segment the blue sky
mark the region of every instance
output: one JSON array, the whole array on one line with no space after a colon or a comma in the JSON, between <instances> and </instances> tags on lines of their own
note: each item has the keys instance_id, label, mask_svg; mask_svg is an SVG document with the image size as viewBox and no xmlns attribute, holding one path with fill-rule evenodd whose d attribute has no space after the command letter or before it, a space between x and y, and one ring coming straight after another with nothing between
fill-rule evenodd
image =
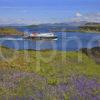
<instances>
[{"instance_id":1,"label":"blue sky","mask_svg":"<svg viewBox=\"0 0 100 100\"><path fill-rule=\"evenodd\" d=\"M78 21L82 20L91 21L100 21L100 0L0 0L0 24L20 23L31 24L48 23L61 22Z\"/></svg>"}]
</instances>

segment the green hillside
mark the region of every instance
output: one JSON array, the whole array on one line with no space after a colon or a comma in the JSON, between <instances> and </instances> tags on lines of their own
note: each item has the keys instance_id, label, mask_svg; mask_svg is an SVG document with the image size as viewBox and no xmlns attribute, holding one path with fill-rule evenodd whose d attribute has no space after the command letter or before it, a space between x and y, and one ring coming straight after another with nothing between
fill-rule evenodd
<instances>
[{"instance_id":1,"label":"green hillside","mask_svg":"<svg viewBox=\"0 0 100 100\"><path fill-rule=\"evenodd\" d=\"M2 75L0 78L0 94L1 98L4 95L10 99L9 95L11 96L24 97L24 96L28 98L33 97L37 100L42 97L42 100L61 100L62 96L66 100L70 100L71 97L76 97L77 95L78 100L84 100L87 95L88 92L90 96L90 98L93 94L95 98L96 97L98 96L100 92L99 90L100 89L95 87L96 84L100 84L97 82L100 82L99 78L100 74L100 65L96 64L95 61L90 58L84 54L80 52L66 52L46 50L44 51L36 51L28 50L30 51L24 50L16 51L12 49L4 48L6 47L1 47L1 50L2 56L0 56L0 75ZM84 91L84 96L80 96L82 95L79 91L80 88L84 88L83 93ZM53 58L50 61L50 56L52 55L54 54ZM13 60L10 58L14 58ZM26 56L24 55L27 54ZM15 55L14 57L12 56ZM40 58L42 57L43 59ZM87 85L90 84L92 85Z\"/></svg>"},{"instance_id":2,"label":"green hillside","mask_svg":"<svg viewBox=\"0 0 100 100\"><path fill-rule=\"evenodd\" d=\"M23 35L23 33L13 28L5 27L1 28L0 29L0 35Z\"/></svg>"},{"instance_id":3,"label":"green hillside","mask_svg":"<svg viewBox=\"0 0 100 100\"><path fill-rule=\"evenodd\" d=\"M91 31L96 32L100 32L100 23L86 23L85 25L80 27L81 32L82 31L84 31L91 32L89 31L93 32Z\"/></svg>"}]
</instances>

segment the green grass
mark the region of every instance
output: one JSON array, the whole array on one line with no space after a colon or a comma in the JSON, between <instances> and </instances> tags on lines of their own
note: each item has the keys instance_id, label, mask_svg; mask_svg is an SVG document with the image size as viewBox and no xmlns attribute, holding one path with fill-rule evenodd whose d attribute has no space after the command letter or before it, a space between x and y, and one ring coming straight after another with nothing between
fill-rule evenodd
<instances>
[{"instance_id":1,"label":"green grass","mask_svg":"<svg viewBox=\"0 0 100 100\"><path fill-rule=\"evenodd\" d=\"M2 56L3 54L5 59L6 58L9 60L4 61L4 59L1 59L0 62L0 68L7 68L19 70L29 72L34 72L42 76L47 78L49 83L51 84L55 84L67 80L63 80L65 76L65 78L69 76L74 73L75 74L83 74L89 76L99 76L100 74L100 69L99 65L96 64L94 60L90 59L89 57L84 54L83 54L80 52L70 52L52 51L26 51L28 55L28 57L27 57L24 55L25 51L16 51L16 52L13 50L5 48L2 48L1 50L2 52ZM12 56L12 59L15 52L16 57L13 61L11 58ZM50 62L49 60L51 60L49 58L52 54L53 56L53 57ZM81 61L77 61L80 60L80 56L81 57ZM42 57L44 59L41 59L41 55ZM27 59L28 58L30 59Z\"/></svg>"},{"instance_id":2,"label":"green grass","mask_svg":"<svg viewBox=\"0 0 100 100\"><path fill-rule=\"evenodd\" d=\"M4 28L0 28L0 35L23 35L23 33L13 28L5 27Z\"/></svg>"},{"instance_id":3,"label":"green grass","mask_svg":"<svg viewBox=\"0 0 100 100\"><path fill-rule=\"evenodd\" d=\"M76 75L83 75L88 77L89 78L97 77L100 76L100 65L97 65L94 60L90 59L89 57L84 54L83 54L80 52L76 52L52 51L48 50L42 51L35 51L29 50L31 51L24 50L16 51L15 53L15 50L6 48L5 47L1 47L1 51L3 56L9 60L6 60L6 61L0 57L0 70L6 70L19 71L29 73L34 73L46 79L48 85L55 86L62 83L67 84L69 77ZM1 95L7 95L9 96L11 94L17 96L28 96L33 95L38 92L36 91L44 90L41 88L45 87L45 85L41 80L39 81L34 80L31 78L26 77L21 79L20 78L18 88L14 89L15 90L10 89L0 88ZM13 60L11 60L11 58L13 55L14 52L16 56L17 57ZM66 100L68 100L69 95L67 92L65 95ZM33 90L31 86L32 86L33 83L36 84L36 87L34 87L35 89ZM53 58L51 60L49 59L51 55L52 55L54 54ZM25 54L27 51L28 56L25 56ZM45 59L41 59L42 56ZM55 99L49 99L52 100L57 100ZM78 58L82 58L81 60ZM28 58L30 59L27 59Z\"/></svg>"}]
</instances>

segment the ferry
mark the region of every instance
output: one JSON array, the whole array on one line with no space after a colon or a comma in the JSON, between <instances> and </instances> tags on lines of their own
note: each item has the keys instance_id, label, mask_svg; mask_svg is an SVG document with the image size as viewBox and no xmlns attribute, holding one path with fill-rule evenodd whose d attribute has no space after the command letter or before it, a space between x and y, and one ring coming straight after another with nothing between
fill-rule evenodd
<instances>
[{"instance_id":1,"label":"ferry","mask_svg":"<svg viewBox=\"0 0 100 100\"><path fill-rule=\"evenodd\" d=\"M28 35L28 34L23 37L26 39L57 39L57 37L54 33L50 32L52 33L38 33L34 32L32 33Z\"/></svg>"}]
</instances>

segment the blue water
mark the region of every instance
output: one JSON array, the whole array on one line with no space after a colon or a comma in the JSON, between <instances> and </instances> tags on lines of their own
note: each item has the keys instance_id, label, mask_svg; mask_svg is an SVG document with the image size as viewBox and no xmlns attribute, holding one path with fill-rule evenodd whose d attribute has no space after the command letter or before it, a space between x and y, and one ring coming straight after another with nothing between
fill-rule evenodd
<instances>
[{"instance_id":1,"label":"blue water","mask_svg":"<svg viewBox=\"0 0 100 100\"><path fill-rule=\"evenodd\" d=\"M82 48L90 48L98 46L100 46L100 34L92 33L86 33L72 32L66 33L64 32L60 33L62 32L58 32L54 34L57 35L58 39L56 40L36 40L38 41L34 40L28 40L24 39L20 36L9 36L11 37L7 36L5 38L5 36L0 38L0 45L3 46L10 48L12 48L18 50L27 50L25 49L34 50L55 50L70 51L76 51L81 49Z\"/></svg>"}]
</instances>

